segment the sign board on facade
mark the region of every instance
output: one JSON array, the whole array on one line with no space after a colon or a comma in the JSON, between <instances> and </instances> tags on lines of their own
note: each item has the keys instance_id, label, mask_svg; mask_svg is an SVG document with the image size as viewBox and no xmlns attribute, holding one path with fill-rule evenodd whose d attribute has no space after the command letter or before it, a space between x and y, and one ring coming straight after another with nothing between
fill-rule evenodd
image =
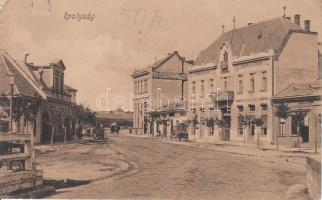
<instances>
[{"instance_id":1,"label":"sign board on facade","mask_svg":"<svg viewBox=\"0 0 322 200\"><path fill-rule=\"evenodd\" d=\"M166 72L160 72L157 71L153 72L153 78L156 79L162 79L179 80L187 80L187 75L186 73L182 73Z\"/></svg>"}]
</instances>

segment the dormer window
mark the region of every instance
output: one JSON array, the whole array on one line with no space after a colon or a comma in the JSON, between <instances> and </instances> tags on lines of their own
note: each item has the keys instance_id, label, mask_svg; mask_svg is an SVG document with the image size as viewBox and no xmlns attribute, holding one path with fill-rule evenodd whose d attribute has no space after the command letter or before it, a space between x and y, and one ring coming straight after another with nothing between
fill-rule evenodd
<instances>
[{"instance_id":1,"label":"dormer window","mask_svg":"<svg viewBox=\"0 0 322 200\"><path fill-rule=\"evenodd\" d=\"M63 93L64 89L64 74L57 70L54 70L54 76L53 81L54 79L53 86L53 91Z\"/></svg>"}]
</instances>

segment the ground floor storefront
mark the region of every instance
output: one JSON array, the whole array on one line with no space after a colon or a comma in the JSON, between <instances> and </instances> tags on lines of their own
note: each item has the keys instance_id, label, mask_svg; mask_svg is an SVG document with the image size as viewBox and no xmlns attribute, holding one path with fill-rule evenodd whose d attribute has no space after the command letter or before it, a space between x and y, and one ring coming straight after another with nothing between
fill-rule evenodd
<instances>
[{"instance_id":1,"label":"ground floor storefront","mask_svg":"<svg viewBox=\"0 0 322 200\"><path fill-rule=\"evenodd\" d=\"M16 97L14 105L12 123L12 131L23 134L32 134L34 138L34 143L46 143L64 141L74 139L77 133L76 128L77 130L78 125L72 116L73 114L74 105L70 103L47 99L48 100L37 99L29 97ZM0 121L0 127L1 133L5 133L11 130L10 127L11 121L10 123L9 114L5 114L8 115ZM4 104L4 105L1 109L7 113L9 112L8 104Z\"/></svg>"}]
</instances>

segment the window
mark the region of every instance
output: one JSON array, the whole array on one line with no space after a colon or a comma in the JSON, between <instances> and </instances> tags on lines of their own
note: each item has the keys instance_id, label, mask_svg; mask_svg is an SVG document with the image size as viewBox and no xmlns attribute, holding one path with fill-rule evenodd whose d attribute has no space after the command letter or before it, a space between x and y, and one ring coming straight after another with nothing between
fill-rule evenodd
<instances>
[{"instance_id":1,"label":"window","mask_svg":"<svg viewBox=\"0 0 322 200\"><path fill-rule=\"evenodd\" d=\"M255 136L255 124L252 124L251 127L251 136Z\"/></svg>"},{"instance_id":2,"label":"window","mask_svg":"<svg viewBox=\"0 0 322 200\"><path fill-rule=\"evenodd\" d=\"M242 136L243 134L243 125L241 123L239 117L238 120L238 136ZM241 105L241 107L242 107L242 106Z\"/></svg>"},{"instance_id":3,"label":"window","mask_svg":"<svg viewBox=\"0 0 322 200\"><path fill-rule=\"evenodd\" d=\"M267 72L265 71L263 72L262 73L262 91L267 91Z\"/></svg>"},{"instance_id":4,"label":"window","mask_svg":"<svg viewBox=\"0 0 322 200\"><path fill-rule=\"evenodd\" d=\"M196 84L194 80L192 83L192 98L194 99L196 96Z\"/></svg>"},{"instance_id":5,"label":"window","mask_svg":"<svg viewBox=\"0 0 322 200\"><path fill-rule=\"evenodd\" d=\"M238 136L242 136L243 134L243 128L244 127L240 126L238 128Z\"/></svg>"},{"instance_id":6,"label":"window","mask_svg":"<svg viewBox=\"0 0 322 200\"><path fill-rule=\"evenodd\" d=\"M201 98L204 98L205 91L204 88L204 80L201 80Z\"/></svg>"},{"instance_id":7,"label":"window","mask_svg":"<svg viewBox=\"0 0 322 200\"><path fill-rule=\"evenodd\" d=\"M242 93L243 91L243 84L242 75L239 75L238 78L238 93Z\"/></svg>"},{"instance_id":8,"label":"window","mask_svg":"<svg viewBox=\"0 0 322 200\"><path fill-rule=\"evenodd\" d=\"M251 73L250 76L250 92L254 92L255 90L255 80L254 73Z\"/></svg>"},{"instance_id":9,"label":"window","mask_svg":"<svg viewBox=\"0 0 322 200\"><path fill-rule=\"evenodd\" d=\"M59 84L60 80L59 79L59 75L58 71L55 71L54 77L55 76L54 90L57 92L59 91Z\"/></svg>"},{"instance_id":10,"label":"window","mask_svg":"<svg viewBox=\"0 0 322 200\"><path fill-rule=\"evenodd\" d=\"M244 111L244 107L242 106L237 106L238 112L243 112Z\"/></svg>"},{"instance_id":11,"label":"window","mask_svg":"<svg viewBox=\"0 0 322 200\"><path fill-rule=\"evenodd\" d=\"M223 85L224 91L227 91L228 89L228 79L229 78L225 77L223 79Z\"/></svg>"},{"instance_id":12,"label":"window","mask_svg":"<svg viewBox=\"0 0 322 200\"><path fill-rule=\"evenodd\" d=\"M210 79L210 92L213 92L214 90L214 84L213 81L214 83L213 79Z\"/></svg>"},{"instance_id":13,"label":"window","mask_svg":"<svg viewBox=\"0 0 322 200\"><path fill-rule=\"evenodd\" d=\"M147 80L144 80L144 93L148 92L147 91Z\"/></svg>"},{"instance_id":14,"label":"window","mask_svg":"<svg viewBox=\"0 0 322 200\"><path fill-rule=\"evenodd\" d=\"M63 93L64 89L64 76L63 72L60 76L60 88L59 88L61 93Z\"/></svg>"},{"instance_id":15,"label":"window","mask_svg":"<svg viewBox=\"0 0 322 200\"><path fill-rule=\"evenodd\" d=\"M144 102L144 111L148 111L148 102Z\"/></svg>"},{"instance_id":16,"label":"window","mask_svg":"<svg viewBox=\"0 0 322 200\"><path fill-rule=\"evenodd\" d=\"M143 93L144 89L143 81L141 81L141 93Z\"/></svg>"},{"instance_id":17,"label":"window","mask_svg":"<svg viewBox=\"0 0 322 200\"><path fill-rule=\"evenodd\" d=\"M255 110L255 105L249 105L249 111L254 112Z\"/></svg>"},{"instance_id":18,"label":"window","mask_svg":"<svg viewBox=\"0 0 322 200\"><path fill-rule=\"evenodd\" d=\"M267 104L261 104L261 110L263 111L267 111L268 107Z\"/></svg>"},{"instance_id":19,"label":"window","mask_svg":"<svg viewBox=\"0 0 322 200\"><path fill-rule=\"evenodd\" d=\"M284 135L285 133L285 120L283 119L281 119L279 125L279 135Z\"/></svg>"},{"instance_id":20,"label":"window","mask_svg":"<svg viewBox=\"0 0 322 200\"><path fill-rule=\"evenodd\" d=\"M228 62L228 53L226 52L224 52L223 57L225 62Z\"/></svg>"}]
</instances>

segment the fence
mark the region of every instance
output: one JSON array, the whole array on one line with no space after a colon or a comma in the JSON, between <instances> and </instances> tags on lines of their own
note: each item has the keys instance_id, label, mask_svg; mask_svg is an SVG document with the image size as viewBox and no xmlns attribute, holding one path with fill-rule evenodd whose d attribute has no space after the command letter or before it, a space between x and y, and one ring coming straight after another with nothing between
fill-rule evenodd
<instances>
[{"instance_id":1,"label":"fence","mask_svg":"<svg viewBox=\"0 0 322 200\"><path fill-rule=\"evenodd\" d=\"M43 175L41 171L36 171L35 158L35 152L33 147L32 134L27 134L7 133L5 134L0 134L0 195L6 195L14 191L26 189L34 187L42 184L42 179Z\"/></svg>"}]
</instances>

